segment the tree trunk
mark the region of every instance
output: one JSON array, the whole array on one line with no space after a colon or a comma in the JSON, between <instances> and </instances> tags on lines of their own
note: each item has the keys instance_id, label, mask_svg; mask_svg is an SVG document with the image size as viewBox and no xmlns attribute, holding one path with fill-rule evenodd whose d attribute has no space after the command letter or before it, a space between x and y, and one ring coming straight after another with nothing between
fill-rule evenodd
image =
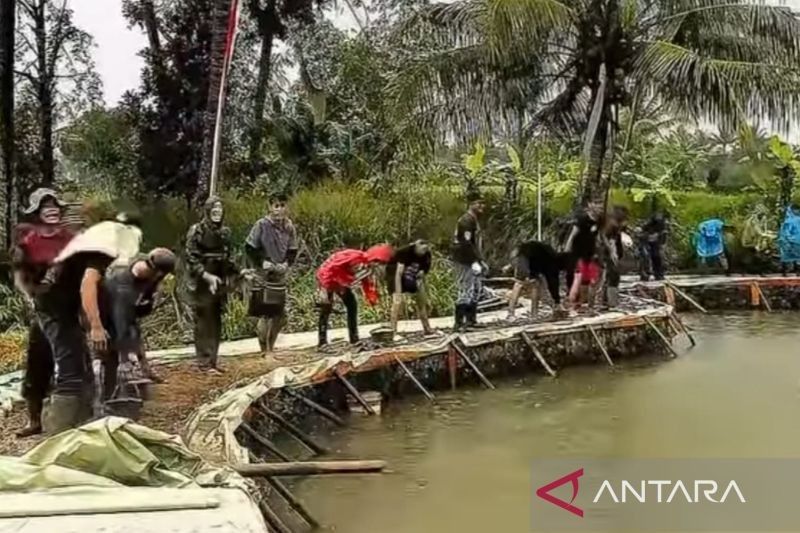
<instances>
[{"instance_id":1,"label":"tree trunk","mask_svg":"<svg viewBox=\"0 0 800 533\"><path fill-rule=\"evenodd\" d=\"M194 199L197 204L201 203L210 193L212 166L214 154L214 140L221 89L222 91L223 73L225 65L225 51L228 25L231 4L231 0L215 0L214 4L211 24L212 32L212 40L209 55L210 62L209 71L209 86L204 124L202 159L200 171L197 182L197 188Z\"/></svg>"},{"instance_id":2,"label":"tree trunk","mask_svg":"<svg viewBox=\"0 0 800 533\"><path fill-rule=\"evenodd\" d=\"M51 186L54 181L53 126L53 92L55 81L49 74L48 64L47 33L45 13L46 11L45 2L41 1L36 7L36 14L34 18L34 26L36 46L38 75L37 84L37 97L40 107L40 162L41 184L45 186ZM58 50L53 50L52 54L57 54Z\"/></svg>"},{"instance_id":3,"label":"tree trunk","mask_svg":"<svg viewBox=\"0 0 800 533\"><path fill-rule=\"evenodd\" d=\"M259 64L259 70L255 94L253 124L250 138L249 155L252 177L255 178L260 172L260 151L265 128L264 115L268 87L271 74L271 63L274 35L271 22L275 16L275 0L270 0L265 8L254 13L258 18L259 32L262 40Z\"/></svg>"},{"instance_id":4,"label":"tree trunk","mask_svg":"<svg viewBox=\"0 0 800 533\"><path fill-rule=\"evenodd\" d=\"M4 194L4 239L5 249L9 249L11 245L12 230L14 223L14 147L15 143L14 122L14 56L16 9L15 0L0 0L0 150L2 150L2 174L5 181Z\"/></svg>"},{"instance_id":5,"label":"tree trunk","mask_svg":"<svg viewBox=\"0 0 800 533\"><path fill-rule=\"evenodd\" d=\"M590 203L599 202L605 205L609 187L608 177L605 173L605 165L608 151L609 129L611 124L610 115L610 105L604 105L596 133L592 142L586 166L586 171L584 175L582 193L579 197L580 205L575 207L584 207Z\"/></svg>"},{"instance_id":6,"label":"tree trunk","mask_svg":"<svg viewBox=\"0 0 800 533\"><path fill-rule=\"evenodd\" d=\"M166 72L163 55L160 42L160 37L157 19L153 0L141 0L144 27L148 39L149 51L152 57L154 75L156 88L158 95L159 107L163 109L163 103L166 93L165 80Z\"/></svg>"}]
</instances>

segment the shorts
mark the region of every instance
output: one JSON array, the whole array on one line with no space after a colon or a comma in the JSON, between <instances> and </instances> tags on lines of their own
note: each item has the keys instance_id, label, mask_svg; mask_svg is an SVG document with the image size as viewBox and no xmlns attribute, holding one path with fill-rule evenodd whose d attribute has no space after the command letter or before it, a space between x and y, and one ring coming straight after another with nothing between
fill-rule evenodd
<instances>
[{"instance_id":1,"label":"shorts","mask_svg":"<svg viewBox=\"0 0 800 533\"><path fill-rule=\"evenodd\" d=\"M407 267L401 278L401 293L406 294L416 294L418 291L418 268ZM389 294L394 293L395 287L395 273L387 271L387 275L386 280Z\"/></svg>"},{"instance_id":2,"label":"shorts","mask_svg":"<svg viewBox=\"0 0 800 533\"><path fill-rule=\"evenodd\" d=\"M592 260L579 259L576 266L576 273L581 275L581 283L584 285L590 285L594 284L599 280L600 274L600 268L597 262Z\"/></svg>"},{"instance_id":3,"label":"shorts","mask_svg":"<svg viewBox=\"0 0 800 533\"><path fill-rule=\"evenodd\" d=\"M531 268L530 262L528 258L519 254L513 259L514 275L515 280L523 282L537 279L541 276L547 277L544 270L540 268Z\"/></svg>"}]
</instances>

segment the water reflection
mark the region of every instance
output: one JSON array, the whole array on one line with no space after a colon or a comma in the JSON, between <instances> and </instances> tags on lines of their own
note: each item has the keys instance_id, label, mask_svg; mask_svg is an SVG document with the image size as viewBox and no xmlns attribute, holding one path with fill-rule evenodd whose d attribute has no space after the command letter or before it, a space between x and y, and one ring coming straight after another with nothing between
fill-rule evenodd
<instances>
[{"instance_id":1,"label":"water reflection","mask_svg":"<svg viewBox=\"0 0 800 533\"><path fill-rule=\"evenodd\" d=\"M394 473L375 477L313 479L302 482L296 489L316 515L335 530L351 533L389 533L529 531L529 462L534 457L571 456L618 457L800 457L800 427L797 423L800 401L800 335L797 331L800 314L757 314L693 317L687 321L695 330L699 346L670 362L659 356L647 357L609 369L601 366L566 369L557 379L539 376L508 380L495 391L473 389L438 394L435 406L418 397L392 406L379 418L356 418L351 426L329 436L331 445L343 457L387 459Z\"/></svg>"}]
</instances>

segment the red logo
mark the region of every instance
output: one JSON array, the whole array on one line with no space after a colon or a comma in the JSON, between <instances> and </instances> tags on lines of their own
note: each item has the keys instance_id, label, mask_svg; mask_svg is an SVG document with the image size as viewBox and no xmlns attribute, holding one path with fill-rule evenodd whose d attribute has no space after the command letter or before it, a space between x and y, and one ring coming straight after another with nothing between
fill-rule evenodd
<instances>
[{"instance_id":1,"label":"red logo","mask_svg":"<svg viewBox=\"0 0 800 533\"><path fill-rule=\"evenodd\" d=\"M579 484L578 480L584 473L583 467L537 489L536 495L544 500L580 517L584 517L584 511L580 508L571 504L577 496L579 489ZM550 494L550 491L567 483L571 482L573 493L572 497L569 502L565 501Z\"/></svg>"}]
</instances>

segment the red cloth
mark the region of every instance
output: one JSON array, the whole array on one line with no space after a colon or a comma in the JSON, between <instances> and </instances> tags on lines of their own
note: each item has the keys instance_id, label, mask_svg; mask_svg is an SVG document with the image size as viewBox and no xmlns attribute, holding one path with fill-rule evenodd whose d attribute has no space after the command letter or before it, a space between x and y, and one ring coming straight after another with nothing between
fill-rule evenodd
<instances>
[{"instance_id":1,"label":"red cloth","mask_svg":"<svg viewBox=\"0 0 800 533\"><path fill-rule=\"evenodd\" d=\"M332 254L318 269L316 275L320 287L326 290L339 293L350 287L356 279L356 273L359 268L367 266L371 261L386 263L391 259L392 251L391 245L379 245L371 248L365 252L360 250L346 249ZM365 298L370 305L376 304L379 299L379 295L371 276L367 276L361 282Z\"/></svg>"},{"instance_id":2,"label":"red cloth","mask_svg":"<svg viewBox=\"0 0 800 533\"><path fill-rule=\"evenodd\" d=\"M581 283L584 285L589 285L594 284L598 281L600 274L600 268L597 262L579 259L577 264L576 271L581 277Z\"/></svg>"},{"instance_id":3,"label":"red cloth","mask_svg":"<svg viewBox=\"0 0 800 533\"><path fill-rule=\"evenodd\" d=\"M74 236L73 232L64 226L55 228L45 225L23 224L16 228L17 245L22 251L24 255L24 262L37 266L45 266L51 264L58 255Z\"/></svg>"}]
</instances>

